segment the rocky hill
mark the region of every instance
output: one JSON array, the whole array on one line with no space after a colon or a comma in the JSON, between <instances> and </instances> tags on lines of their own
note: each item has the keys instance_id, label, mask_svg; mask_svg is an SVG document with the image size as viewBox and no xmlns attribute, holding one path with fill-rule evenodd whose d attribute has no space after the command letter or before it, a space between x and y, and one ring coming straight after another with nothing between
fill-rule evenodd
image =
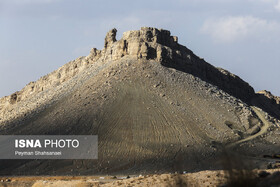
<instances>
[{"instance_id":1,"label":"rocky hill","mask_svg":"<svg viewBox=\"0 0 280 187\"><path fill-rule=\"evenodd\" d=\"M24 107L21 111L10 114L13 109L13 105L39 94L40 93L44 93L55 88L64 87L60 85L71 79L92 64L99 62L106 63L106 61L115 61L127 56L138 59L154 60L168 67L173 67L182 71L192 74L217 86L232 95L245 101L249 101L254 95L254 91L252 87L237 76L223 69L214 67L195 55L188 49L178 43L178 38L175 36L171 36L169 31L145 27L138 31L129 31L123 34L123 36L118 42L116 39L116 34L117 30L113 29L107 33L105 40L105 45L103 50L92 49L90 53L87 57L80 57L66 64L57 70L41 78L35 82L31 82L20 91L13 94L7 97L1 98L0 103L0 108L2 115L0 119L2 123L7 120L23 115L27 112L39 107L40 107L41 103L33 103L32 105ZM43 97L48 97L47 101L52 100L52 96L56 90L51 93L43 94Z\"/></svg>"},{"instance_id":2,"label":"rocky hill","mask_svg":"<svg viewBox=\"0 0 280 187\"><path fill-rule=\"evenodd\" d=\"M6 161L1 163L0 170L1 174L29 173L50 174L54 171L58 174L64 173L78 174L159 172L185 170L190 171L221 168L218 158L224 148L240 152L254 160L253 167L263 167L269 161L260 159L263 154L274 154L279 141L278 137L280 122L279 98L266 94L255 93L250 85L237 76L223 69L214 67L197 56L189 49L179 44L177 36L171 36L170 31L154 28L144 27L139 30L125 32L120 40L116 40L116 29L112 29L106 34L104 48L100 50L93 48L88 56L78 58L66 64L57 70L29 84L20 91L0 99L0 134L93 134L99 136L99 160L66 160L62 161L52 160L34 160Z\"/></svg>"}]
</instances>

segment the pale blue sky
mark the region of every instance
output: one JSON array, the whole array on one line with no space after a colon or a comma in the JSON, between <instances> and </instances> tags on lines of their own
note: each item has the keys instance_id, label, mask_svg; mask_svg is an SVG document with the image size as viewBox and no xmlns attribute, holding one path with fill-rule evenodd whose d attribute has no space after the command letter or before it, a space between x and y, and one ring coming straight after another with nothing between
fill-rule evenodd
<instances>
[{"instance_id":1,"label":"pale blue sky","mask_svg":"<svg viewBox=\"0 0 280 187\"><path fill-rule=\"evenodd\" d=\"M22 88L28 83L36 80L66 63L78 57L87 55L92 47L103 48L105 33L115 26L118 30L118 38L120 38L123 32L129 30L137 30L144 26L149 26L167 29L174 35L178 36L181 44L186 46L199 56L215 66L219 66L236 74L248 82L258 91L264 89L270 90L274 95L280 95L280 0L143 0L139 1L125 0L114 1L104 0L0 0L0 97L8 95Z\"/></svg>"}]
</instances>

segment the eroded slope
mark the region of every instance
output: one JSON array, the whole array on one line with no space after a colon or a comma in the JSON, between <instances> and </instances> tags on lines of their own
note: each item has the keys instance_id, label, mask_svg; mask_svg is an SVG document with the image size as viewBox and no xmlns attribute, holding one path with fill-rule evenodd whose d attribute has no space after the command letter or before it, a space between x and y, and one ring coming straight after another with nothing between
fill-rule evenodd
<instances>
[{"instance_id":1,"label":"eroded slope","mask_svg":"<svg viewBox=\"0 0 280 187\"><path fill-rule=\"evenodd\" d=\"M257 157L261 156L265 150L267 155L277 149L279 141L276 137L278 119L265 114L268 120L272 122L268 131L257 137L264 124L251 107L249 100L255 97L254 90L245 82L238 77L224 70L215 68L196 56L189 50L183 46L179 45L177 37L170 36L170 32L151 28L143 28L139 31L126 32L121 40L115 41L116 30L112 30L106 35L104 50L92 49L90 55L70 63L46 77L46 83L43 90L29 94L28 85L13 101L13 97L2 99L1 120L1 134L93 134L99 136L99 160L65 160L61 161L49 160L2 161L0 170L2 174L58 174L76 174L160 172L186 170L191 171L203 169L216 169L222 167L218 162L218 157L222 148L227 147L233 143L238 142L232 149ZM66 80L56 84L51 77L56 75L60 71L66 71L69 67L71 71ZM41 85L41 79L34 84ZM242 142L246 138L251 140Z\"/></svg>"}]
</instances>

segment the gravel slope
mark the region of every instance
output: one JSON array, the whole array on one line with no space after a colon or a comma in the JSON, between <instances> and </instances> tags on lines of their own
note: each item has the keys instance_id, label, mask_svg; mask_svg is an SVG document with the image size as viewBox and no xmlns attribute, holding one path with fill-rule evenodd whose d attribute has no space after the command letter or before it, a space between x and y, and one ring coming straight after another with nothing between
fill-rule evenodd
<instances>
[{"instance_id":1,"label":"gravel slope","mask_svg":"<svg viewBox=\"0 0 280 187\"><path fill-rule=\"evenodd\" d=\"M217 69L196 56L191 51L177 43L177 39L164 31L151 28L144 28L139 31L133 31L126 33L120 41L115 41L114 30L108 33L105 40L108 44L102 51L93 49L89 56L76 59L34 83L35 89L30 84L19 93L13 96L2 98L0 104L0 134L9 134L38 135L42 134L99 135L98 160L34 160L0 161L0 175L18 174L33 175L41 174L72 175L162 173L178 171L198 171L206 169L222 169L221 156L226 148L240 155L240 160L250 157L252 168L266 167L270 160L262 159L263 154L275 154L279 148L279 119L272 117L267 112L255 110L248 100L254 96L253 89L239 77L221 69ZM258 99L254 97L254 103L258 103Z\"/></svg>"}]
</instances>

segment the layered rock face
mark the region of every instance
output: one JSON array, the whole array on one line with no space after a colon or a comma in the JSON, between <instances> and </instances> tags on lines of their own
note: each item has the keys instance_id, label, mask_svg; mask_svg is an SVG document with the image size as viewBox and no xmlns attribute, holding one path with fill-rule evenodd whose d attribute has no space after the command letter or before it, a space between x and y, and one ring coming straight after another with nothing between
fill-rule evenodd
<instances>
[{"instance_id":1,"label":"layered rock face","mask_svg":"<svg viewBox=\"0 0 280 187\"><path fill-rule=\"evenodd\" d=\"M178 37L171 35L169 31L165 30L148 27L143 27L139 30L125 32L120 40L117 41L116 36L117 30L115 29L110 30L106 35L104 49L100 50L93 48L88 56L79 58L66 64L57 70L39 79L38 81L30 83L20 91L15 93L10 96L6 97L0 99L0 111L2 110L0 118L0 122L7 119L6 113L2 111L9 111L13 110L13 105L22 101L34 95L59 86L84 70L91 64L98 62L107 63L105 62L118 60L126 56L137 59L150 60L156 61L167 67L172 67L185 72L189 73L215 85L232 95L248 103L255 94L253 88L247 83L235 75L225 70L214 67L195 55L192 51L178 43ZM25 112L21 112L22 115Z\"/></svg>"},{"instance_id":2,"label":"layered rock face","mask_svg":"<svg viewBox=\"0 0 280 187\"><path fill-rule=\"evenodd\" d=\"M119 41L116 40L116 28L108 32L105 39L105 47L101 52L93 48L91 59L102 57L105 60L117 60L127 55L138 58L139 59L154 60L168 67L172 67L197 76L204 80L213 84L240 99L247 102L254 96L255 92L251 86L237 76L221 68L216 68L195 55L192 51L178 43L178 37L172 36L169 31L165 30L147 27L142 27L141 30L125 32Z\"/></svg>"}]
</instances>

